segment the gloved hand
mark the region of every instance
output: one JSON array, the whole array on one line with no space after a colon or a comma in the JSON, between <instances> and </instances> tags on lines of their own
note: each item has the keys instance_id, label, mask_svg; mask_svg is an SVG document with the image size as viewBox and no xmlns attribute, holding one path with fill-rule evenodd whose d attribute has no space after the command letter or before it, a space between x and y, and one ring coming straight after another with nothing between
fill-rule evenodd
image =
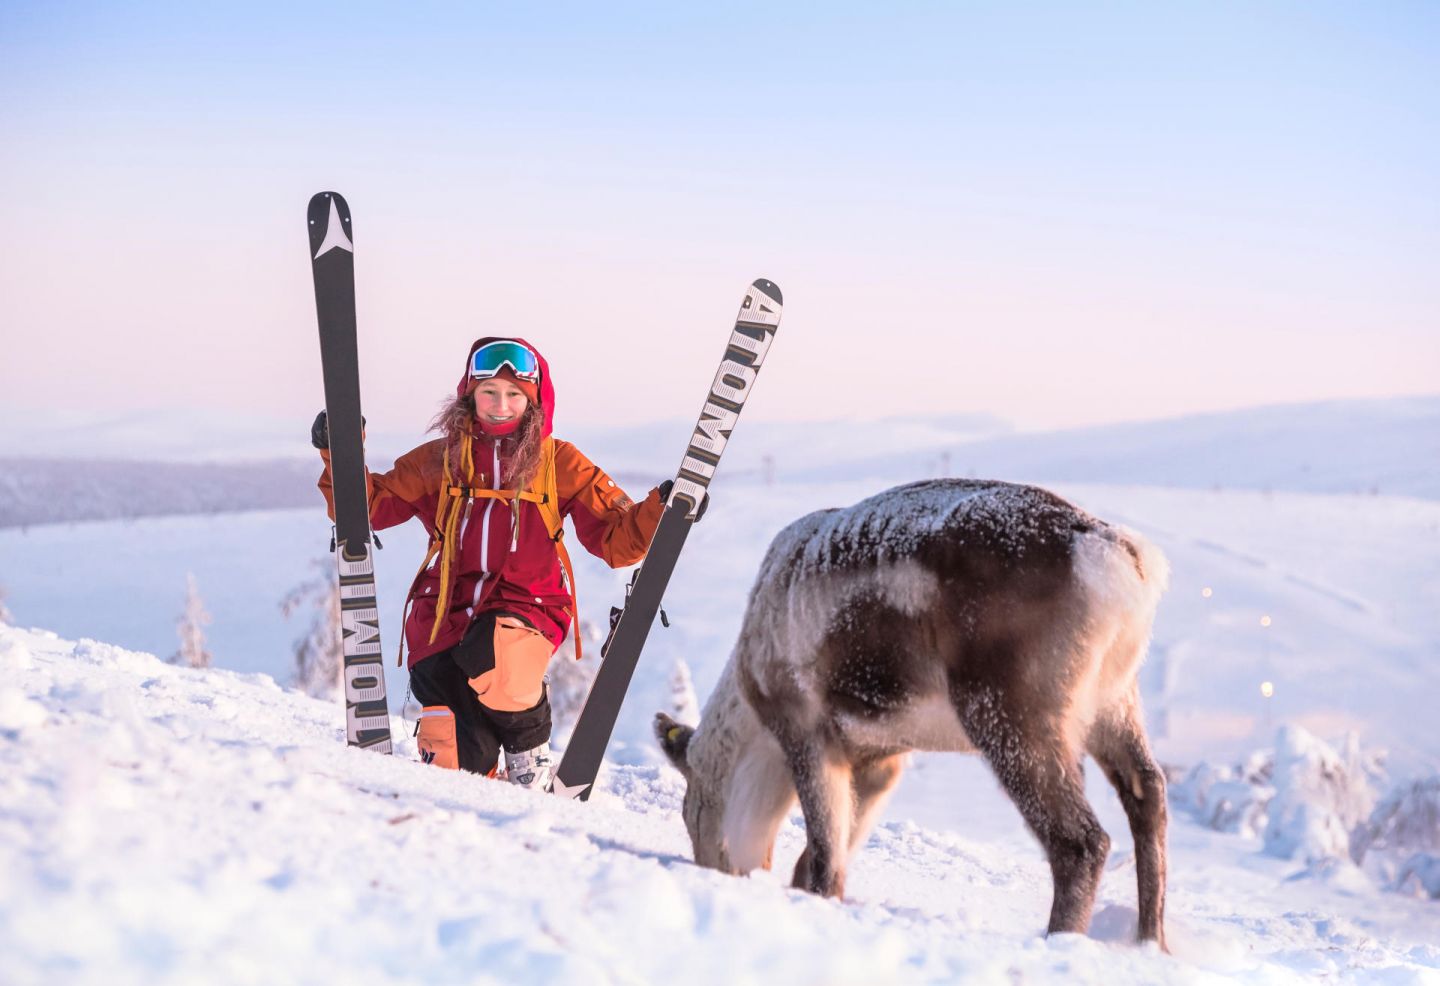
<instances>
[{"instance_id":1,"label":"gloved hand","mask_svg":"<svg viewBox=\"0 0 1440 986\"><path fill-rule=\"evenodd\" d=\"M328 428L328 419L326 410L322 410L317 415L312 425L311 434L312 445L318 450L328 450L330 446ZM362 414L362 438L366 420Z\"/></svg>"},{"instance_id":2,"label":"gloved hand","mask_svg":"<svg viewBox=\"0 0 1440 986\"><path fill-rule=\"evenodd\" d=\"M311 440L313 447L319 450L329 450L328 418L326 410L321 410L313 421L311 432Z\"/></svg>"},{"instance_id":3,"label":"gloved hand","mask_svg":"<svg viewBox=\"0 0 1440 986\"><path fill-rule=\"evenodd\" d=\"M659 485L658 490L662 503L668 502L675 482L671 479L663 482ZM703 517L708 507L709 499L708 491L706 490L696 511L694 523L698 523Z\"/></svg>"}]
</instances>

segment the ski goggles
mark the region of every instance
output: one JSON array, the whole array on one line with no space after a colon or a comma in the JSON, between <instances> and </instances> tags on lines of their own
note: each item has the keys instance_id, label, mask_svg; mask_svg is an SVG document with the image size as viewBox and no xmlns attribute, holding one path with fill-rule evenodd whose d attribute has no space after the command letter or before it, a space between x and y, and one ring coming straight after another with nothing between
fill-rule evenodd
<instances>
[{"instance_id":1,"label":"ski goggles","mask_svg":"<svg viewBox=\"0 0 1440 986\"><path fill-rule=\"evenodd\" d=\"M469 374L471 379L489 379L498 374L507 365L518 379L531 383L538 382L540 374L539 360L535 353L521 344L511 341L496 341L483 346L473 352Z\"/></svg>"}]
</instances>

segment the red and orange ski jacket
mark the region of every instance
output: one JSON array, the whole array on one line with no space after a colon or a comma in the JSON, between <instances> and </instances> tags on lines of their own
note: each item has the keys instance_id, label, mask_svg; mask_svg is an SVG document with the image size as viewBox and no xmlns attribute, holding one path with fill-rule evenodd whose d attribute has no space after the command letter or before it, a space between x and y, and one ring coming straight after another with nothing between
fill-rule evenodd
<instances>
[{"instance_id":1,"label":"red and orange ski jacket","mask_svg":"<svg viewBox=\"0 0 1440 986\"><path fill-rule=\"evenodd\" d=\"M432 550L408 593L405 631L410 664L456 645L477 613L502 609L525 617L557 647L572 624L572 592L567 589L557 549L539 505L531 500L467 496L463 490L503 490L514 439L488 437L476 428L470 436L471 476L461 475L459 463L447 461L445 438L430 441L398 458L389 472L366 475L372 529L382 530L418 517L430 535ZM554 481L560 517L570 517L582 546L615 569L642 561L664 509L657 489L635 504L611 478L570 443L551 438L555 397L549 369L542 356L539 389L546 438L553 441ZM333 520L332 487L328 452L321 451L325 466L318 484ZM457 392L463 396L468 380L469 358ZM454 541L447 556L441 549L449 530ZM475 341L470 353L496 338L488 337ZM446 523L447 511L454 511L453 523Z\"/></svg>"}]
</instances>

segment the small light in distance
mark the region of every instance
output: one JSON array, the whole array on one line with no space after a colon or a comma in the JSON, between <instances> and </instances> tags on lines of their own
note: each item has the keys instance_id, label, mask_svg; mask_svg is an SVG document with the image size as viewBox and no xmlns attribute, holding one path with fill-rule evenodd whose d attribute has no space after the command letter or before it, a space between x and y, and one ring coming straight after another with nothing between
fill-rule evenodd
<instances>
[{"instance_id":1,"label":"small light in distance","mask_svg":"<svg viewBox=\"0 0 1440 986\"><path fill-rule=\"evenodd\" d=\"M1207 599L1212 597L1213 591L1211 587L1207 586L1202 588L1201 593L1202 597Z\"/></svg>"},{"instance_id":2,"label":"small light in distance","mask_svg":"<svg viewBox=\"0 0 1440 986\"><path fill-rule=\"evenodd\" d=\"M1263 698L1269 699L1274 696L1274 684L1270 681L1265 681L1260 684L1260 692Z\"/></svg>"},{"instance_id":3,"label":"small light in distance","mask_svg":"<svg viewBox=\"0 0 1440 986\"><path fill-rule=\"evenodd\" d=\"M1263 627L1269 627L1272 622L1270 615L1262 615L1260 619L1260 625Z\"/></svg>"}]
</instances>

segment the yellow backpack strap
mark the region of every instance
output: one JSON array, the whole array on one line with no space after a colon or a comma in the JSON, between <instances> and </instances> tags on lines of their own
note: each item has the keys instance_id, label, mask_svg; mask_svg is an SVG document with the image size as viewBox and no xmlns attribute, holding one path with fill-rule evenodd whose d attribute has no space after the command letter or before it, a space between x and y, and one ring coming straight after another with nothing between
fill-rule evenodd
<instances>
[{"instance_id":1,"label":"yellow backpack strap","mask_svg":"<svg viewBox=\"0 0 1440 986\"><path fill-rule=\"evenodd\" d=\"M576 582L570 557L564 542L563 518L560 514L554 438L547 437L542 452L542 462L534 486L538 488L540 499L537 506L546 524L549 535L555 546L571 601L572 632L575 645L575 656L578 661L582 655L582 650Z\"/></svg>"},{"instance_id":2,"label":"yellow backpack strap","mask_svg":"<svg viewBox=\"0 0 1440 986\"><path fill-rule=\"evenodd\" d=\"M543 505L545 497L540 493L530 491L502 490L456 486L450 486L446 489L450 496L455 497L474 499L484 499L519 500L532 502L538 505Z\"/></svg>"},{"instance_id":3,"label":"yellow backpack strap","mask_svg":"<svg viewBox=\"0 0 1440 986\"><path fill-rule=\"evenodd\" d=\"M447 484L446 493L456 502L461 499L496 499L509 501L516 506L521 501L535 503L545 523L548 534L555 546L571 601L570 609L577 661L582 655L576 584L571 560L564 542L563 518L560 513L554 439L547 436L542 447L541 463L530 489L524 491L483 489Z\"/></svg>"},{"instance_id":4,"label":"yellow backpack strap","mask_svg":"<svg viewBox=\"0 0 1440 986\"><path fill-rule=\"evenodd\" d=\"M455 494L447 447L442 458L442 487L437 495L436 538L440 546L440 581L436 612L429 637L429 643L434 643L441 625L448 611L453 581L457 574L454 570L458 563L458 550L456 542L463 498ZM465 434L460 445L460 469L466 483L474 483L474 467L471 435Z\"/></svg>"}]
</instances>

